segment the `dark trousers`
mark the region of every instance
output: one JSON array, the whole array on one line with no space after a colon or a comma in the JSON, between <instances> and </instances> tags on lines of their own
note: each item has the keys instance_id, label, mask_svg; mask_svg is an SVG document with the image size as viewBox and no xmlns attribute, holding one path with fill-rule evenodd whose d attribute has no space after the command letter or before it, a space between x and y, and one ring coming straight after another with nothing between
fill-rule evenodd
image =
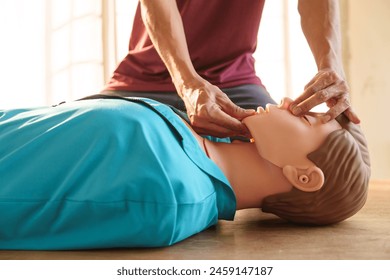
<instances>
[{"instance_id":1,"label":"dark trousers","mask_svg":"<svg viewBox=\"0 0 390 280\"><path fill-rule=\"evenodd\" d=\"M234 103L243 108L248 109L255 109L259 106L265 107L267 103L276 104L276 102L272 99L270 95L265 88L257 85L249 84L230 88L221 89ZM103 91L100 93L109 95L115 93L115 95L119 95L125 97L143 97L153 99L165 104L170 105L182 111L186 111L184 103L181 99L176 92L144 92L122 91Z\"/></svg>"}]
</instances>

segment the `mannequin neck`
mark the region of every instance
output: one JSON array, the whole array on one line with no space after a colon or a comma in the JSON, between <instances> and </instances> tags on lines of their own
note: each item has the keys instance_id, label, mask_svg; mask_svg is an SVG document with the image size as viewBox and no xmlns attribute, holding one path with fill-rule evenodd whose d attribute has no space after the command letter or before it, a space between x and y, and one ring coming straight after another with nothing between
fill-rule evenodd
<instances>
[{"instance_id":1,"label":"mannequin neck","mask_svg":"<svg viewBox=\"0 0 390 280\"><path fill-rule=\"evenodd\" d=\"M187 122L184 122L193 134L200 146L206 154L222 171L230 183L236 195L237 209L256 208L261 208L263 199L268 196L279 193L288 192L293 188L291 184L284 175L281 168L274 165L260 156L254 143L250 143L238 141L231 143L223 143L213 142L203 138L195 132Z\"/></svg>"},{"instance_id":2,"label":"mannequin neck","mask_svg":"<svg viewBox=\"0 0 390 280\"><path fill-rule=\"evenodd\" d=\"M260 156L256 148L255 144L237 141L233 143L216 143L205 139L204 146L210 159L214 161L221 169L229 181L236 195L237 201L237 209L254 208L261 208L263 199L270 195L290 191L293 187L283 174L281 168L274 165Z\"/></svg>"}]
</instances>

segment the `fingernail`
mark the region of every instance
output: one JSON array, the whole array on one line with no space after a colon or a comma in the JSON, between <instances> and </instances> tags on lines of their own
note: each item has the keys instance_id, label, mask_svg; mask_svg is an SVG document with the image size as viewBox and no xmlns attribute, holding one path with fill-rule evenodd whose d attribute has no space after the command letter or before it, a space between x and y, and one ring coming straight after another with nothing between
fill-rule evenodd
<instances>
[{"instance_id":1,"label":"fingernail","mask_svg":"<svg viewBox=\"0 0 390 280\"><path fill-rule=\"evenodd\" d=\"M245 109L245 112L248 114L252 114L256 113L256 110L252 109Z\"/></svg>"},{"instance_id":2,"label":"fingernail","mask_svg":"<svg viewBox=\"0 0 390 280\"><path fill-rule=\"evenodd\" d=\"M302 111L302 109L298 107L294 107L293 109L292 107L292 113L295 115L299 115Z\"/></svg>"}]
</instances>

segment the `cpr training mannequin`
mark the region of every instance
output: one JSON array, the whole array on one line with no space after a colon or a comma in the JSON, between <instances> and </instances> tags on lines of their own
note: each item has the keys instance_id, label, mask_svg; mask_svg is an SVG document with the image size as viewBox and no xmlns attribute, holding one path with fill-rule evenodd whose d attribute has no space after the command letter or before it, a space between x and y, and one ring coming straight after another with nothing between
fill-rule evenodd
<instances>
[{"instance_id":1,"label":"cpr training mannequin","mask_svg":"<svg viewBox=\"0 0 390 280\"><path fill-rule=\"evenodd\" d=\"M289 157L277 150L271 152L272 144L279 136L275 129L260 130L274 121L260 125L261 118L279 111L292 120L301 120L285 110L287 99L279 108L271 106L268 114L260 113L244 120L255 139L255 143L221 143L208 140L194 133L184 121L168 107L152 100L144 99L104 99L97 95L97 99L72 102L53 107L7 110L0 112L0 245L0 249L80 249L126 247L154 247L171 245L216 224L218 219L232 220L237 209L260 207L292 222L314 224L327 224L341 221L356 213L364 204L369 173L368 164L363 157L367 156L361 133L360 139L352 133L341 142L351 142L356 149L350 155L359 167L338 161L353 180L345 180L315 159L308 161L304 154L314 155L312 148L318 151L327 143L328 136L345 132L334 121L320 127L321 134L314 135L313 144L310 148L305 147L288 162ZM319 200L322 192L332 192L336 189L348 195L335 199L333 195L326 204ZM295 185L293 170L297 171L298 179L307 183ZM295 141L281 141L281 148L286 148ZM334 189L333 177L337 177L338 185Z\"/></svg>"},{"instance_id":2,"label":"cpr training mannequin","mask_svg":"<svg viewBox=\"0 0 390 280\"><path fill-rule=\"evenodd\" d=\"M279 176L288 181L289 191L267 196L262 201L260 206L264 212L269 212L295 223L314 225L323 225L339 222L353 215L362 208L366 200L370 168L369 154L366 141L360 127L348 121L346 117L341 115L334 121L324 124L320 120L319 114L310 114L300 118L293 116L287 109L291 103L291 99L285 98L279 106L268 105L266 111L260 107L256 116L246 118L244 122L248 127L254 138L257 150L261 157L279 168L279 172L284 174Z\"/></svg>"}]
</instances>

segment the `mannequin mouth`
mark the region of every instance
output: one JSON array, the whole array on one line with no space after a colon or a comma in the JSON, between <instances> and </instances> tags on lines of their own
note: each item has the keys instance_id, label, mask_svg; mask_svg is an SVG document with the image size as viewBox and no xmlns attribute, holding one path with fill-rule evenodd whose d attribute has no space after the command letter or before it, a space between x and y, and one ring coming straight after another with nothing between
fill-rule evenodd
<instances>
[{"instance_id":1,"label":"mannequin mouth","mask_svg":"<svg viewBox=\"0 0 390 280\"><path fill-rule=\"evenodd\" d=\"M262 108L260 105L257 109L256 113L259 114L269 113L269 104L267 104L264 110L263 106Z\"/></svg>"},{"instance_id":2,"label":"mannequin mouth","mask_svg":"<svg viewBox=\"0 0 390 280\"><path fill-rule=\"evenodd\" d=\"M256 113L259 114L265 113L265 111L263 107L259 106L257 109Z\"/></svg>"}]
</instances>

